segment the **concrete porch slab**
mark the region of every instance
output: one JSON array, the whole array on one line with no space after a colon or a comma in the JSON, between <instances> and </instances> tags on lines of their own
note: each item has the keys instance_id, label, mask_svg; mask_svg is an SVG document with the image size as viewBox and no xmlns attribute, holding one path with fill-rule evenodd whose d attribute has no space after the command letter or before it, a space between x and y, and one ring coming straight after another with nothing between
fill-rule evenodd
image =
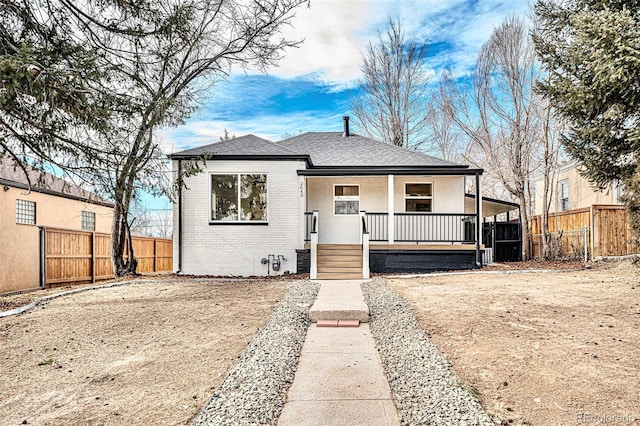
<instances>
[{"instance_id":1,"label":"concrete porch slab","mask_svg":"<svg viewBox=\"0 0 640 426\"><path fill-rule=\"evenodd\" d=\"M309 317L312 322L316 322L319 320L357 320L364 323L369 321L369 311L364 299L360 286L363 280L333 280L331 281L320 281L320 288L316 300L310 309L309 313Z\"/></svg>"}]
</instances>

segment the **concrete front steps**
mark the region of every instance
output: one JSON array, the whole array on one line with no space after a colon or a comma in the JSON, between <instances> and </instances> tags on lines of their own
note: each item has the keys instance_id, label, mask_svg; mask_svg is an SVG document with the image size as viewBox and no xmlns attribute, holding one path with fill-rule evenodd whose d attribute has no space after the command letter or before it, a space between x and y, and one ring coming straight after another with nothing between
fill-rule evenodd
<instances>
[{"instance_id":1,"label":"concrete front steps","mask_svg":"<svg viewBox=\"0 0 640 426\"><path fill-rule=\"evenodd\" d=\"M348 281L344 280L326 281L322 282L316 299L309 312L309 317L311 322L316 323L320 326L328 326L326 321L348 321L349 326L355 326L355 321L359 323L367 323L369 320L369 309L365 302L360 286L363 281L363 279Z\"/></svg>"},{"instance_id":2,"label":"concrete front steps","mask_svg":"<svg viewBox=\"0 0 640 426\"><path fill-rule=\"evenodd\" d=\"M341 280L362 279L362 249L361 245L330 244L318 244L317 255L317 279L324 280Z\"/></svg>"}]
</instances>

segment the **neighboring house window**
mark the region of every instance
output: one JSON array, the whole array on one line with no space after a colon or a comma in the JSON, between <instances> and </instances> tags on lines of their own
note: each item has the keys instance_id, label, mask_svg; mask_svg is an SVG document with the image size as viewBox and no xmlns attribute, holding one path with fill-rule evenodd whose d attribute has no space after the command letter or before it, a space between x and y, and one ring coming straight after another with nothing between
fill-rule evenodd
<instances>
[{"instance_id":1,"label":"neighboring house window","mask_svg":"<svg viewBox=\"0 0 640 426\"><path fill-rule=\"evenodd\" d=\"M564 180L559 182L559 197L560 211L565 211L569 210L569 187L568 180Z\"/></svg>"},{"instance_id":2,"label":"neighboring house window","mask_svg":"<svg viewBox=\"0 0 640 426\"><path fill-rule=\"evenodd\" d=\"M82 211L81 214L81 229L84 231L95 231L95 213L93 212Z\"/></svg>"},{"instance_id":3,"label":"neighboring house window","mask_svg":"<svg viewBox=\"0 0 640 426\"><path fill-rule=\"evenodd\" d=\"M431 183L405 183L405 212L432 212L432 199L433 195Z\"/></svg>"},{"instance_id":4,"label":"neighboring house window","mask_svg":"<svg viewBox=\"0 0 640 426\"><path fill-rule=\"evenodd\" d=\"M334 215L355 215L359 213L359 185L334 185Z\"/></svg>"},{"instance_id":5,"label":"neighboring house window","mask_svg":"<svg viewBox=\"0 0 640 426\"><path fill-rule=\"evenodd\" d=\"M223 222L249 222L254 221L267 222L267 174L211 174L211 220Z\"/></svg>"},{"instance_id":6,"label":"neighboring house window","mask_svg":"<svg viewBox=\"0 0 640 426\"><path fill-rule=\"evenodd\" d=\"M622 183L620 182L616 182L614 183L613 202L615 204L624 204L621 198L624 193L624 187Z\"/></svg>"},{"instance_id":7,"label":"neighboring house window","mask_svg":"<svg viewBox=\"0 0 640 426\"><path fill-rule=\"evenodd\" d=\"M25 224L36 225L36 204L35 202L17 199L16 202L16 224Z\"/></svg>"}]
</instances>

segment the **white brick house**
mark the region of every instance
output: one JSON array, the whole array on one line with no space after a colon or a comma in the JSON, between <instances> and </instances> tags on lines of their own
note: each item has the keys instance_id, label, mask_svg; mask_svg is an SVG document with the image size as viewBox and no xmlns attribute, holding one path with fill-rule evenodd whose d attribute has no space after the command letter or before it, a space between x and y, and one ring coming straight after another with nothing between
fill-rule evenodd
<instances>
[{"instance_id":1,"label":"white brick house","mask_svg":"<svg viewBox=\"0 0 640 426\"><path fill-rule=\"evenodd\" d=\"M309 132L276 143L250 135L172 154L173 169L177 174L190 161L207 156L204 172L186 179L174 208L174 262L178 273L206 275L245 276L310 272L312 278L367 278L370 272L411 272L479 267L481 262L482 242L480 238L481 202L469 203L465 193L465 180L473 178L479 200L481 170L439 159L425 154L396 147L350 133L346 116L343 132Z\"/></svg>"}]
</instances>

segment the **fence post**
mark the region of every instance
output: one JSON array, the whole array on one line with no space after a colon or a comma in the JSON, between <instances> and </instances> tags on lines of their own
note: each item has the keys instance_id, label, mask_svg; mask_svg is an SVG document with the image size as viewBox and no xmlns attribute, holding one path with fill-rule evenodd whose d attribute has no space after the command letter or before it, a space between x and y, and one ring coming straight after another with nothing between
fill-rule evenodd
<instances>
[{"instance_id":1,"label":"fence post","mask_svg":"<svg viewBox=\"0 0 640 426\"><path fill-rule=\"evenodd\" d=\"M157 238L154 238L154 242L153 247L154 253L153 268L153 272L157 272L157 259L158 255L157 250Z\"/></svg>"},{"instance_id":2,"label":"fence post","mask_svg":"<svg viewBox=\"0 0 640 426\"><path fill-rule=\"evenodd\" d=\"M46 228L41 226L39 228L39 283L39 288L46 289L46 282L47 274L46 267L47 269L46 258L47 253L46 244Z\"/></svg>"},{"instance_id":3,"label":"fence post","mask_svg":"<svg viewBox=\"0 0 640 426\"><path fill-rule=\"evenodd\" d=\"M91 232L91 273L92 283L95 283L96 281L95 266L96 268L96 256L95 258L96 245L95 232Z\"/></svg>"},{"instance_id":4,"label":"fence post","mask_svg":"<svg viewBox=\"0 0 640 426\"><path fill-rule=\"evenodd\" d=\"M585 225L584 229L583 227L584 232L583 236L584 250L584 258L585 264L587 264L589 259L589 250L588 243L589 237L588 239L589 230L588 226Z\"/></svg>"}]
</instances>

